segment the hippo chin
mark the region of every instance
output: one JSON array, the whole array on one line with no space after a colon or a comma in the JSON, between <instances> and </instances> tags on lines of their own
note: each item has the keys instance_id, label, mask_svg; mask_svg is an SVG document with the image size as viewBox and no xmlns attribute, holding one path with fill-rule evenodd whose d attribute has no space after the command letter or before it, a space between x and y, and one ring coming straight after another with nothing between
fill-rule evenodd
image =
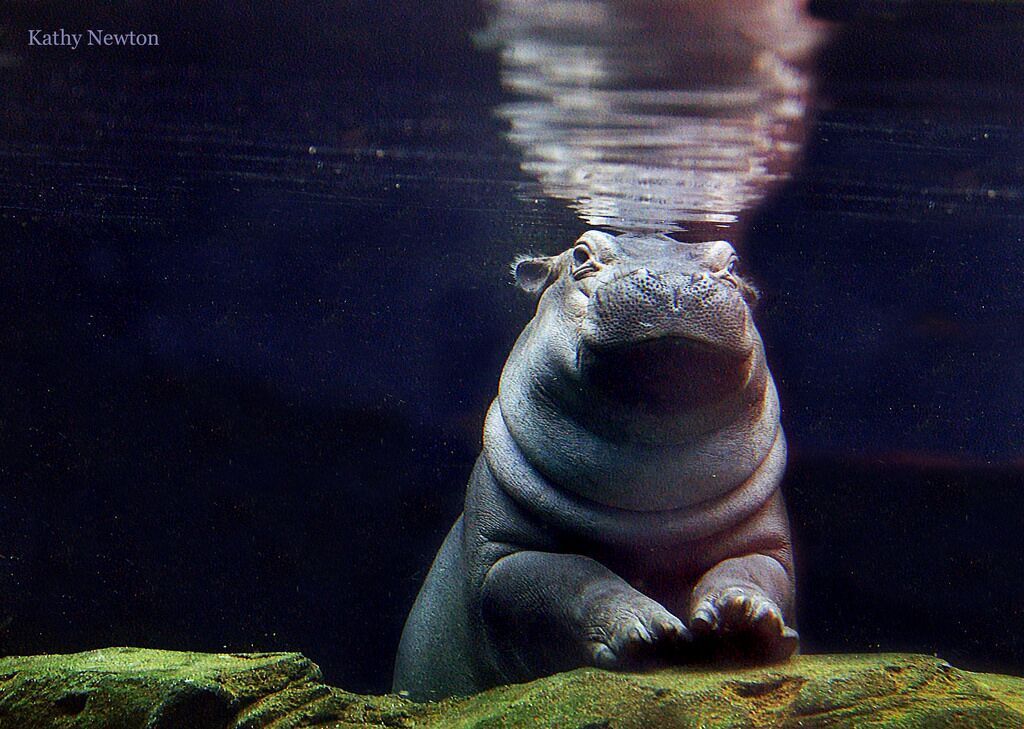
<instances>
[{"instance_id":1,"label":"hippo chin","mask_svg":"<svg viewBox=\"0 0 1024 729\"><path fill-rule=\"evenodd\" d=\"M735 272L736 253L727 242L683 244L664 236L613 236L591 230L559 256L523 259L515 267L517 285L540 296L536 314L516 342L485 420L483 449L469 481L464 512L446 538L407 621L397 656L394 688L417 699L439 699L587 665L627 670L710 657L755 661L784 660L796 650L799 638L792 628L794 585L789 528L779 486L786 461L776 392L749 309L757 293Z\"/></svg>"}]
</instances>

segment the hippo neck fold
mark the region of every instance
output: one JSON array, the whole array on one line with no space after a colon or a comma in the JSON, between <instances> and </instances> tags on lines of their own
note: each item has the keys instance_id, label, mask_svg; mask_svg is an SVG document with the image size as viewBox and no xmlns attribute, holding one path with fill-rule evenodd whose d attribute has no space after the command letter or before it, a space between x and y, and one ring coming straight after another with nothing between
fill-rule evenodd
<instances>
[{"instance_id":1,"label":"hippo neck fold","mask_svg":"<svg viewBox=\"0 0 1024 729\"><path fill-rule=\"evenodd\" d=\"M771 445L760 462L743 483L718 497L682 508L653 511L640 511L610 507L578 496L553 483L529 462L508 429L501 413L499 401L494 400L485 419L483 455L491 472L504 491L521 507L545 523L575 537L605 544L626 546L683 544L715 534L748 518L761 508L778 488L786 456L786 443L781 427L776 429Z\"/></svg>"}]
</instances>

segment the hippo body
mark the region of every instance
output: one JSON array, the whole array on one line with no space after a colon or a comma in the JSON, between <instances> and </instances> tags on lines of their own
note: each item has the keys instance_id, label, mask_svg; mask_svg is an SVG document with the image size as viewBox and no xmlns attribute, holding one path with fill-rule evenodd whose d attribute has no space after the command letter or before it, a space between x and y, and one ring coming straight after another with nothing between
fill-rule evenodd
<instances>
[{"instance_id":1,"label":"hippo body","mask_svg":"<svg viewBox=\"0 0 1024 729\"><path fill-rule=\"evenodd\" d=\"M423 701L464 694L583 666L629 670L708 657L759 661L784 660L798 648L793 618L794 581L788 521L778 487L786 462L777 395L749 309L757 293L735 272L736 253L726 241L686 245L664 236L611 235L591 230L559 256L523 259L514 267L518 285L540 296L536 314L514 345L485 421L482 451L469 480L464 511L446 538L405 625L396 663L394 689Z\"/></svg>"}]
</instances>

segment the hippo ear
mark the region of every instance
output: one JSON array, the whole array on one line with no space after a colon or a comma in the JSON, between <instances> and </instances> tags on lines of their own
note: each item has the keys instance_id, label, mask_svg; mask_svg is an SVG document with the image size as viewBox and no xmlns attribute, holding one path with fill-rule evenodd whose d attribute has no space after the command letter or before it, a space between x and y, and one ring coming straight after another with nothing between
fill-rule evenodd
<instances>
[{"instance_id":1,"label":"hippo ear","mask_svg":"<svg viewBox=\"0 0 1024 729\"><path fill-rule=\"evenodd\" d=\"M516 285L525 291L535 294L539 294L556 278L557 270L557 257L533 257L521 256L513 264L513 269Z\"/></svg>"}]
</instances>

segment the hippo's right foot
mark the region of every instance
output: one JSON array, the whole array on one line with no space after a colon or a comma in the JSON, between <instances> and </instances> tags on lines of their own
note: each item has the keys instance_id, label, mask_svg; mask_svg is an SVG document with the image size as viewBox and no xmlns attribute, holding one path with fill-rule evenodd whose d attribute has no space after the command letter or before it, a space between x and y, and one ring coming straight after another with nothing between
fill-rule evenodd
<instances>
[{"instance_id":1,"label":"hippo's right foot","mask_svg":"<svg viewBox=\"0 0 1024 729\"><path fill-rule=\"evenodd\" d=\"M689 627L714 656L737 660L780 661L788 658L797 650L799 641L796 631L786 625L781 610L772 600L755 588L743 586L735 586L707 593L691 611Z\"/></svg>"},{"instance_id":2,"label":"hippo's right foot","mask_svg":"<svg viewBox=\"0 0 1024 729\"><path fill-rule=\"evenodd\" d=\"M679 662L692 639L689 631L680 620L655 601L636 591L613 590L599 598L585 602L581 607L581 621L584 626L588 652L593 665L610 670L634 670L655 665Z\"/></svg>"}]
</instances>

